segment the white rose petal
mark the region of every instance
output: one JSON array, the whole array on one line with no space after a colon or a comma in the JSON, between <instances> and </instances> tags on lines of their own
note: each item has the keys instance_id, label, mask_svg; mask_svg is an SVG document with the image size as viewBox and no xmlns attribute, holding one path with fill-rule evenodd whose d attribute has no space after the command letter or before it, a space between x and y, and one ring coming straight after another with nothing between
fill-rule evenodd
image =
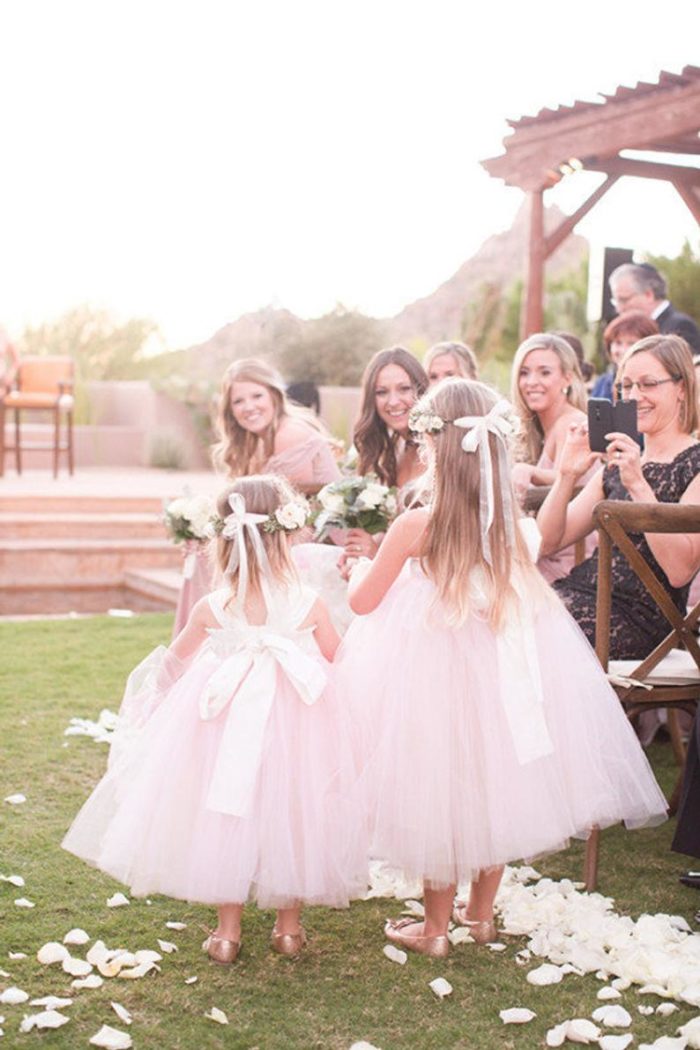
<instances>
[{"instance_id":1,"label":"white rose petal","mask_svg":"<svg viewBox=\"0 0 700 1050\"><path fill-rule=\"evenodd\" d=\"M665 1017L677 1011L679 1008L676 1004L667 1002L661 1004L657 1007L655 1012L660 1015Z\"/></svg>"},{"instance_id":2,"label":"white rose petal","mask_svg":"<svg viewBox=\"0 0 700 1050\"><path fill-rule=\"evenodd\" d=\"M25 881L23 877L18 875L10 875L8 876L0 875L0 881L6 882L16 887L17 888L21 888L25 886Z\"/></svg>"},{"instance_id":3,"label":"white rose petal","mask_svg":"<svg viewBox=\"0 0 700 1050\"><path fill-rule=\"evenodd\" d=\"M501 952L507 950L507 945L503 943L499 942L491 942L487 944L488 949L494 952Z\"/></svg>"},{"instance_id":4,"label":"white rose petal","mask_svg":"<svg viewBox=\"0 0 700 1050\"><path fill-rule=\"evenodd\" d=\"M161 950L167 954L173 953L178 951L178 946L170 942L164 940L158 939L158 943Z\"/></svg>"},{"instance_id":5,"label":"white rose petal","mask_svg":"<svg viewBox=\"0 0 700 1050\"><path fill-rule=\"evenodd\" d=\"M700 1050L700 1017L695 1017L676 1030L687 1039L687 1045L694 1050Z\"/></svg>"},{"instance_id":6,"label":"white rose petal","mask_svg":"<svg viewBox=\"0 0 700 1050\"><path fill-rule=\"evenodd\" d=\"M99 940L98 939L88 951L86 955L87 961L94 965L97 965L108 957L110 953L103 941Z\"/></svg>"},{"instance_id":7,"label":"white rose petal","mask_svg":"<svg viewBox=\"0 0 700 1050\"><path fill-rule=\"evenodd\" d=\"M203 1015L207 1018L219 1024L228 1025L229 1022L227 1016L223 1011L216 1007L212 1007L209 1013Z\"/></svg>"},{"instance_id":8,"label":"white rose petal","mask_svg":"<svg viewBox=\"0 0 700 1050\"><path fill-rule=\"evenodd\" d=\"M117 892L112 897L107 900L107 907L114 908L124 906L130 903L129 899L121 892Z\"/></svg>"},{"instance_id":9,"label":"white rose petal","mask_svg":"<svg viewBox=\"0 0 700 1050\"><path fill-rule=\"evenodd\" d=\"M177 931L183 930L187 928L187 924L181 922L171 921L165 922L166 928Z\"/></svg>"},{"instance_id":10,"label":"white rose petal","mask_svg":"<svg viewBox=\"0 0 700 1050\"><path fill-rule=\"evenodd\" d=\"M133 1018L129 1011L122 1005L113 1001L110 1004L112 1008L122 1022L128 1025L132 1023Z\"/></svg>"},{"instance_id":11,"label":"white rose petal","mask_svg":"<svg viewBox=\"0 0 700 1050\"><path fill-rule=\"evenodd\" d=\"M567 1022L566 1037L569 1041L579 1043L590 1043L595 1042L601 1037L601 1030L589 1020L581 1018L576 1018Z\"/></svg>"},{"instance_id":12,"label":"white rose petal","mask_svg":"<svg viewBox=\"0 0 700 1050\"><path fill-rule=\"evenodd\" d=\"M602 1001L615 1000L621 998L621 992L615 988L610 986L607 986L600 989L597 993L597 999Z\"/></svg>"},{"instance_id":13,"label":"white rose petal","mask_svg":"<svg viewBox=\"0 0 700 1050\"><path fill-rule=\"evenodd\" d=\"M564 1022L548 1030L546 1034L546 1045L553 1048L560 1047L565 1043L567 1032L568 1022Z\"/></svg>"},{"instance_id":14,"label":"white rose petal","mask_svg":"<svg viewBox=\"0 0 700 1050\"><path fill-rule=\"evenodd\" d=\"M19 805L25 803L27 800L25 795L20 793L16 793L5 797L4 801L11 805Z\"/></svg>"},{"instance_id":15,"label":"white rose petal","mask_svg":"<svg viewBox=\"0 0 700 1050\"><path fill-rule=\"evenodd\" d=\"M684 987L680 993L679 998L691 1005L700 1006L700 984L693 985Z\"/></svg>"},{"instance_id":16,"label":"white rose petal","mask_svg":"<svg viewBox=\"0 0 700 1050\"><path fill-rule=\"evenodd\" d=\"M440 999L442 999L450 995L453 991L452 987L448 981L441 977L439 977L429 982L429 986L435 995Z\"/></svg>"},{"instance_id":17,"label":"white rose petal","mask_svg":"<svg viewBox=\"0 0 700 1050\"><path fill-rule=\"evenodd\" d=\"M50 995L45 997L31 1000L29 1005L36 1006L43 1006L48 1010L59 1010L72 1005L73 1000L69 998L62 998Z\"/></svg>"},{"instance_id":18,"label":"white rose petal","mask_svg":"<svg viewBox=\"0 0 700 1050\"><path fill-rule=\"evenodd\" d=\"M90 1044L107 1050L130 1050L133 1044L129 1034L113 1028L107 1025L103 1025L101 1029L89 1040Z\"/></svg>"},{"instance_id":19,"label":"white rose petal","mask_svg":"<svg viewBox=\"0 0 700 1050\"><path fill-rule=\"evenodd\" d=\"M499 1011L499 1016L504 1024L522 1024L527 1023L536 1017L536 1013L526 1008L510 1008Z\"/></svg>"},{"instance_id":20,"label":"white rose petal","mask_svg":"<svg viewBox=\"0 0 700 1050\"><path fill-rule=\"evenodd\" d=\"M61 963L70 957L68 949L63 945L56 942L48 942L41 947L37 953L37 961L43 965L52 965L56 963Z\"/></svg>"},{"instance_id":21,"label":"white rose petal","mask_svg":"<svg viewBox=\"0 0 700 1050\"><path fill-rule=\"evenodd\" d=\"M403 965L407 962L407 953L392 944L388 944L383 947L383 954L391 961Z\"/></svg>"},{"instance_id":22,"label":"white rose petal","mask_svg":"<svg viewBox=\"0 0 700 1050\"><path fill-rule=\"evenodd\" d=\"M563 974L560 968L551 964L546 963L533 970L529 971L526 977L528 983L537 986L546 986L560 983L563 978Z\"/></svg>"},{"instance_id":23,"label":"white rose petal","mask_svg":"<svg viewBox=\"0 0 700 1050\"><path fill-rule=\"evenodd\" d=\"M625 1050L633 1042L634 1036L630 1033L624 1033L619 1035L604 1035L599 1039L598 1044L601 1050Z\"/></svg>"},{"instance_id":24,"label":"white rose petal","mask_svg":"<svg viewBox=\"0 0 700 1050\"><path fill-rule=\"evenodd\" d=\"M626 990L630 988L632 982L626 978L619 977L614 979L611 983L613 988L621 992Z\"/></svg>"},{"instance_id":25,"label":"white rose petal","mask_svg":"<svg viewBox=\"0 0 700 1050\"><path fill-rule=\"evenodd\" d=\"M639 1013L643 1016L649 1016L655 1012L654 1007L648 1005L640 1004L637 1008Z\"/></svg>"},{"instance_id":26,"label":"white rose petal","mask_svg":"<svg viewBox=\"0 0 700 1050\"><path fill-rule=\"evenodd\" d=\"M676 1037L662 1036L657 1039L651 1044L640 1044L639 1050L684 1050L687 1046L687 1041L684 1036Z\"/></svg>"},{"instance_id":27,"label":"white rose petal","mask_svg":"<svg viewBox=\"0 0 700 1050\"><path fill-rule=\"evenodd\" d=\"M162 961L162 955L154 950L150 949L141 949L134 953L133 959L137 965L139 965L150 962L155 963Z\"/></svg>"},{"instance_id":28,"label":"white rose petal","mask_svg":"<svg viewBox=\"0 0 700 1050\"><path fill-rule=\"evenodd\" d=\"M621 1005L608 1005L597 1008L592 1014L593 1020L600 1022L606 1027L629 1027L632 1022L631 1014Z\"/></svg>"},{"instance_id":29,"label":"white rose petal","mask_svg":"<svg viewBox=\"0 0 700 1050\"><path fill-rule=\"evenodd\" d=\"M159 969L154 961L149 961L140 964L133 968L121 970L118 975L120 979L139 979L154 969Z\"/></svg>"},{"instance_id":30,"label":"white rose petal","mask_svg":"<svg viewBox=\"0 0 700 1050\"><path fill-rule=\"evenodd\" d=\"M351 1045L350 1050L379 1050L381 1049L374 1046L374 1045L366 1041L359 1041L361 1042L356 1042Z\"/></svg>"},{"instance_id":31,"label":"white rose petal","mask_svg":"<svg viewBox=\"0 0 700 1050\"><path fill-rule=\"evenodd\" d=\"M418 900L409 899L404 902L404 907L402 914L410 915L420 919L425 918L425 912L424 905Z\"/></svg>"},{"instance_id":32,"label":"white rose petal","mask_svg":"<svg viewBox=\"0 0 700 1050\"><path fill-rule=\"evenodd\" d=\"M95 989L100 987L104 982L102 977L96 974L91 974L84 978L76 979L71 982L71 987L78 990L83 989Z\"/></svg>"},{"instance_id":33,"label":"white rose petal","mask_svg":"<svg viewBox=\"0 0 700 1050\"><path fill-rule=\"evenodd\" d=\"M87 943L91 939L84 929L76 928L71 930L63 937L63 945L81 946Z\"/></svg>"},{"instance_id":34,"label":"white rose petal","mask_svg":"<svg viewBox=\"0 0 700 1050\"><path fill-rule=\"evenodd\" d=\"M198 981L198 977L196 976L191 976L187 978L186 978L184 982L185 984L190 985L194 984Z\"/></svg>"},{"instance_id":35,"label":"white rose petal","mask_svg":"<svg viewBox=\"0 0 700 1050\"><path fill-rule=\"evenodd\" d=\"M473 938L472 938L468 927L458 926L448 932L448 939L452 945L457 945L463 943L473 943Z\"/></svg>"},{"instance_id":36,"label":"white rose petal","mask_svg":"<svg viewBox=\"0 0 700 1050\"><path fill-rule=\"evenodd\" d=\"M91 964L85 960L73 958L69 956L62 961L62 968L64 972L73 977L78 978L84 977L91 973L93 968Z\"/></svg>"},{"instance_id":37,"label":"white rose petal","mask_svg":"<svg viewBox=\"0 0 700 1050\"><path fill-rule=\"evenodd\" d=\"M0 977L4 978L8 978L11 976L8 972L1 969L0 970Z\"/></svg>"},{"instance_id":38,"label":"white rose petal","mask_svg":"<svg viewBox=\"0 0 700 1050\"><path fill-rule=\"evenodd\" d=\"M55 1010L49 1010L31 1015L26 1015L20 1024L20 1032L25 1033L30 1032L33 1028L46 1029L55 1029L60 1027L67 1023L71 1019L59 1013Z\"/></svg>"},{"instance_id":39,"label":"white rose petal","mask_svg":"<svg viewBox=\"0 0 700 1050\"><path fill-rule=\"evenodd\" d=\"M15 906L20 908L27 909L32 909L36 906L34 902L31 901L26 898L19 898L14 901Z\"/></svg>"},{"instance_id":40,"label":"white rose petal","mask_svg":"<svg viewBox=\"0 0 700 1050\"><path fill-rule=\"evenodd\" d=\"M30 997L28 993L14 986L6 989L0 994L0 1003L7 1005L17 1005L28 1001Z\"/></svg>"}]
</instances>

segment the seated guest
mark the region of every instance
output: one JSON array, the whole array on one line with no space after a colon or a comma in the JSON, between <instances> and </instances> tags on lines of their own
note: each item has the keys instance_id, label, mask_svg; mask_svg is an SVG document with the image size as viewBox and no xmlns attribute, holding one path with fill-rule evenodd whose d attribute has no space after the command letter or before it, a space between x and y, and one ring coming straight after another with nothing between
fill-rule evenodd
<instances>
[{"instance_id":1,"label":"seated guest","mask_svg":"<svg viewBox=\"0 0 700 1050\"><path fill-rule=\"evenodd\" d=\"M427 351L422 365L428 375L430 386L433 386L441 380L448 377L461 377L474 380L478 379L478 364L476 356L472 349L465 344L460 342L449 341L435 344Z\"/></svg>"},{"instance_id":2,"label":"seated guest","mask_svg":"<svg viewBox=\"0 0 700 1050\"><path fill-rule=\"evenodd\" d=\"M694 436L698 423L695 371L687 343L677 336L656 335L642 340L629 349L619 366L618 396L637 400L639 432L644 435L644 449L628 434L610 433L605 462L572 501L573 490L599 456L589 450L586 420L572 423L556 470L556 480L538 515L544 555L563 548L592 532L594 506L603 499L700 505L700 444ZM669 631L642 582L633 573L622 553L613 547L610 655L611 659L641 659L650 653ZM700 535L639 534L632 537L635 546L654 572L679 610L685 611L689 583L700 565ZM553 585L592 644L595 640L597 557L597 551Z\"/></svg>"},{"instance_id":3,"label":"seated guest","mask_svg":"<svg viewBox=\"0 0 700 1050\"><path fill-rule=\"evenodd\" d=\"M591 397L613 399L616 372L619 364L628 349L639 340L658 333L659 329L657 323L643 311L632 310L617 316L608 324L603 333L606 352L610 363L605 373L596 380L591 391Z\"/></svg>"},{"instance_id":4,"label":"seated guest","mask_svg":"<svg viewBox=\"0 0 700 1050\"><path fill-rule=\"evenodd\" d=\"M609 281L612 302L619 315L631 310L640 310L656 322L660 333L680 335L686 341L694 353L700 352L700 330L692 318L676 309L668 299L666 280L655 267L647 263L638 264L626 263L616 268L610 276Z\"/></svg>"}]
</instances>

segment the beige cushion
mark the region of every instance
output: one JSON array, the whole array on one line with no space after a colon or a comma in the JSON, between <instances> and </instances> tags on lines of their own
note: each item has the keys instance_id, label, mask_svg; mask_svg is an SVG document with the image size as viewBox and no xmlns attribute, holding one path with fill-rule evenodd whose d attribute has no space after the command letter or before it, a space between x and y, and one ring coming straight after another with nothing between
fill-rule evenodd
<instances>
[{"instance_id":1,"label":"beige cushion","mask_svg":"<svg viewBox=\"0 0 700 1050\"><path fill-rule=\"evenodd\" d=\"M700 681L700 671L691 654L685 650L674 649L649 672L644 681L652 685L675 685ZM640 666L641 660L615 660L609 662L608 671L609 677L635 678L634 671Z\"/></svg>"}]
</instances>

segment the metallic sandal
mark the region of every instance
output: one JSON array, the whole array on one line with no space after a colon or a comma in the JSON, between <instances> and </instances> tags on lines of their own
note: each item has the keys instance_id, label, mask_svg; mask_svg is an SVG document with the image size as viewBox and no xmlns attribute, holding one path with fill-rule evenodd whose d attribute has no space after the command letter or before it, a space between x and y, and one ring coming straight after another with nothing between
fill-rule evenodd
<instances>
[{"instance_id":1,"label":"metallic sandal","mask_svg":"<svg viewBox=\"0 0 700 1050\"><path fill-rule=\"evenodd\" d=\"M212 932L202 944L202 948L207 954L210 959L216 963L225 965L232 964L237 959L240 949L240 941L238 942L218 936Z\"/></svg>"},{"instance_id":2,"label":"metallic sandal","mask_svg":"<svg viewBox=\"0 0 700 1050\"><path fill-rule=\"evenodd\" d=\"M498 937L498 931L494 920L471 920L467 918L467 905L463 904L458 904L454 906L453 915L453 920L456 924L469 930L470 937L479 945L484 945L495 942Z\"/></svg>"},{"instance_id":3,"label":"metallic sandal","mask_svg":"<svg viewBox=\"0 0 700 1050\"><path fill-rule=\"evenodd\" d=\"M387 920L384 929L384 934L387 939L405 949L434 958L445 958L449 953L449 941L447 935L427 936L410 936L402 931L408 927L420 925L415 919L406 918L398 920Z\"/></svg>"},{"instance_id":4,"label":"metallic sandal","mask_svg":"<svg viewBox=\"0 0 700 1050\"><path fill-rule=\"evenodd\" d=\"M307 944L307 936L304 927L300 925L300 932L296 934L280 934L274 926L271 935L271 946L273 950L279 954L289 957L293 957L299 955L302 949Z\"/></svg>"}]
</instances>

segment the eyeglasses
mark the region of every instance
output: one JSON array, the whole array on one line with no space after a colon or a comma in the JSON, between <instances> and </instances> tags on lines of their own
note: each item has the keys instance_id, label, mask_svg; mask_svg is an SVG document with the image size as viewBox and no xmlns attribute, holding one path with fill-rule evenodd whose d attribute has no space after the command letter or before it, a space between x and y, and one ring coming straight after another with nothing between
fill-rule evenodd
<instances>
[{"instance_id":1,"label":"eyeglasses","mask_svg":"<svg viewBox=\"0 0 700 1050\"><path fill-rule=\"evenodd\" d=\"M636 385L640 393L653 393L659 385L671 382L676 383L680 381L680 377L673 377L661 380L655 379L643 379L639 381L625 381L614 385L618 396L624 398L630 394Z\"/></svg>"},{"instance_id":2,"label":"eyeglasses","mask_svg":"<svg viewBox=\"0 0 700 1050\"><path fill-rule=\"evenodd\" d=\"M640 293L636 293L626 296L611 297L610 302L615 309L619 311L635 298Z\"/></svg>"}]
</instances>

